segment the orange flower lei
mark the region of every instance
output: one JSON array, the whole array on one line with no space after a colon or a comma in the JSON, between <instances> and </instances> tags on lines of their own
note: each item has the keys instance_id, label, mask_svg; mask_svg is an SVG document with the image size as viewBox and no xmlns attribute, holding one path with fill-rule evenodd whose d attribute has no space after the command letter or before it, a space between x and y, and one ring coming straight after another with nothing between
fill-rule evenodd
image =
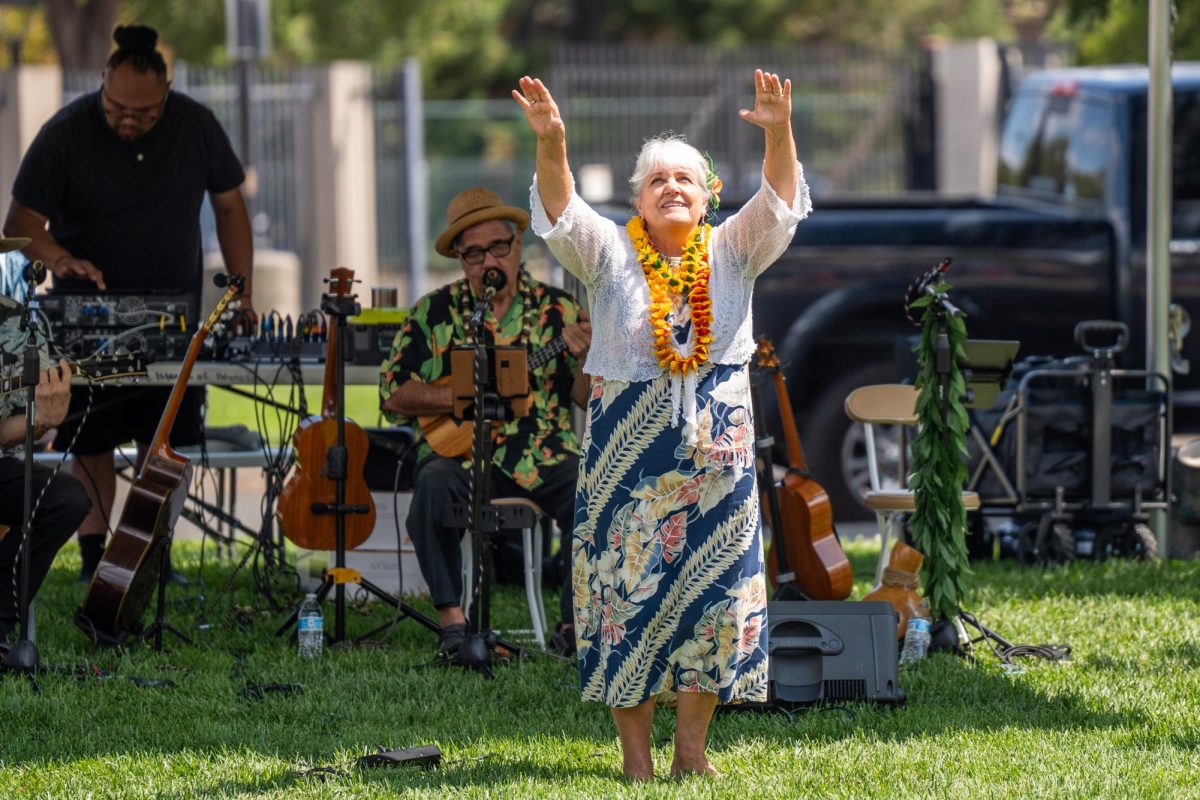
<instances>
[{"instance_id":1,"label":"orange flower lei","mask_svg":"<svg viewBox=\"0 0 1200 800\"><path fill-rule=\"evenodd\" d=\"M708 244L711 226L707 224L699 225L688 235L678 270L673 272L668 262L651 244L641 217L633 216L626 226L650 290L650 317L654 338L654 352L660 366L674 373L690 373L708 360L709 345L712 341L712 312L709 291L710 270ZM693 329L691 354L685 356L676 349L669 316L675 297L685 295L690 306Z\"/></svg>"}]
</instances>

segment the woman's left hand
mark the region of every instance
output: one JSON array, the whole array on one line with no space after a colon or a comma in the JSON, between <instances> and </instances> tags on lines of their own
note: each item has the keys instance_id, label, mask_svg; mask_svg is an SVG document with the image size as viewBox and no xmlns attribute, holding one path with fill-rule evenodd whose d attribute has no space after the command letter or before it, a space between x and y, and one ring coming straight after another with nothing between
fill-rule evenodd
<instances>
[{"instance_id":1,"label":"woman's left hand","mask_svg":"<svg viewBox=\"0 0 1200 800\"><path fill-rule=\"evenodd\" d=\"M790 127L791 115L791 79L781 81L778 74L765 72L760 69L755 69L755 106L753 110L740 109L739 114L743 119L767 130L786 128Z\"/></svg>"}]
</instances>

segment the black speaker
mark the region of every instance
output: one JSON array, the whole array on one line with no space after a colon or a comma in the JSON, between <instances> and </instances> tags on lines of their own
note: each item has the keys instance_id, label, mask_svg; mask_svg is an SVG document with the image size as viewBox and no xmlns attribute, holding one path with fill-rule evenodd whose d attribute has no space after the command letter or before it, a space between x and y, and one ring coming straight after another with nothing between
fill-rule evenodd
<instances>
[{"instance_id":1,"label":"black speaker","mask_svg":"<svg viewBox=\"0 0 1200 800\"><path fill-rule=\"evenodd\" d=\"M906 696L897 681L897 615L889 603L881 601L863 602L795 601L770 603L768 607L769 691L771 704L789 707L819 702L866 701L896 704L905 702Z\"/></svg>"},{"instance_id":2,"label":"black speaker","mask_svg":"<svg viewBox=\"0 0 1200 800\"><path fill-rule=\"evenodd\" d=\"M414 470L416 450L413 446L413 430L406 426L384 428L365 428L369 443L368 455L364 467L364 477L369 489L376 492L408 491L412 489L412 475Z\"/></svg>"}]
</instances>

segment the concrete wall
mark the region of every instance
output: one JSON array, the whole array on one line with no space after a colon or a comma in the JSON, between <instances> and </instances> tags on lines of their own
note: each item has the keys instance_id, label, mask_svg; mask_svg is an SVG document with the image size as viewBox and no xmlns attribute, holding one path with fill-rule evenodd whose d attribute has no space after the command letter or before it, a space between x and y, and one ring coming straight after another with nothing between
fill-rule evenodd
<instances>
[{"instance_id":1,"label":"concrete wall","mask_svg":"<svg viewBox=\"0 0 1200 800\"><path fill-rule=\"evenodd\" d=\"M6 216L10 204L12 187L22 157L41 127L61 106L62 80L59 67L38 65L0 71L0 222Z\"/></svg>"},{"instance_id":2,"label":"concrete wall","mask_svg":"<svg viewBox=\"0 0 1200 800\"><path fill-rule=\"evenodd\" d=\"M937 88L936 122L938 190L942 194L991 196L995 194L1001 71L1000 51L994 39L937 42L932 45L934 83Z\"/></svg>"},{"instance_id":3,"label":"concrete wall","mask_svg":"<svg viewBox=\"0 0 1200 800\"><path fill-rule=\"evenodd\" d=\"M312 196L315 264L305 264L301 298L304 308L316 308L323 288L322 280L336 267L349 267L362 282L356 287L359 302L369 307L369 289L377 279L377 251L375 185L375 156L371 69L366 63L342 61L326 65L319 74L313 114L313 133Z\"/></svg>"}]
</instances>

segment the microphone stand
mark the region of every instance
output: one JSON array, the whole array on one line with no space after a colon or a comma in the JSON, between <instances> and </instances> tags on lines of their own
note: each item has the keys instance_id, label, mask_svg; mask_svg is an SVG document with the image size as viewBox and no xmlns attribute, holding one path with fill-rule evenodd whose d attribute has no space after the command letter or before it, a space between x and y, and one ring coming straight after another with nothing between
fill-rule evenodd
<instances>
[{"instance_id":1,"label":"microphone stand","mask_svg":"<svg viewBox=\"0 0 1200 800\"><path fill-rule=\"evenodd\" d=\"M4 669L26 674L37 687L33 675L40 665L39 652L31 637L31 614L29 592L30 563L33 511L33 452L36 409L36 389L40 378L41 366L38 349L35 313L39 305L35 295L37 286L45 276L45 268L39 260L28 264L23 273L26 289L19 330L26 332L26 343L23 356L22 377L26 395L25 418L23 506L22 536L19 555L18 607L19 637L9 649L4 659Z\"/></svg>"},{"instance_id":2,"label":"microphone stand","mask_svg":"<svg viewBox=\"0 0 1200 800\"><path fill-rule=\"evenodd\" d=\"M491 679L490 652L499 644L516 654L521 650L500 639L490 627L491 540L484 542L484 525L488 526L489 533L496 529L494 509L490 505L490 479L492 451L492 425L494 420L505 419L504 404L496 393L487 391L495 378L489 366L486 320L487 313L492 307L494 295L506 282L505 275L493 267L484 276L485 290L468 324L474 332L473 376L475 391L473 414L473 456L471 466L471 502L470 531L474 560L471 578L471 600L467 615L467 635L457 654L456 663L475 670Z\"/></svg>"}]
</instances>

